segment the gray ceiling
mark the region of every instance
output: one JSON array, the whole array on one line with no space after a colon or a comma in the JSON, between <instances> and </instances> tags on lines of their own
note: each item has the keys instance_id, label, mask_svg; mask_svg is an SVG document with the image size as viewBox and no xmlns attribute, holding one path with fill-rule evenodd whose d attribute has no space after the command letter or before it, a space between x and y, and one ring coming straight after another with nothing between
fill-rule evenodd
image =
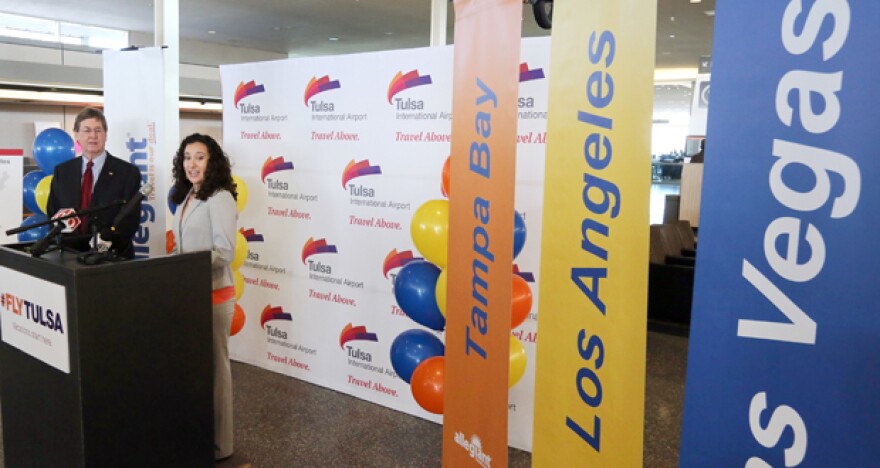
<instances>
[{"instance_id":1,"label":"gray ceiling","mask_svg":"<svg viewBox=\"0 0 880 468\"><path fill-rule=\"evenodd\" d=\"M300 56L328 55L425 46L429 45L430 15L431 0L180 0L180 38ZM152 34L153 29L153 2L149 0L0 0L0 11L4 12ZM711 54L713 18L703 12L715 9L715 0L702 0L699 4L688 0L658 0L657 47L657 68L696 67L699 56ZM524 6L523 37L540 36L548 33L536 25L529 6ZM454 19L453 5L449 3L447 40L451 44Z\"/></svg>"}]
</instances>

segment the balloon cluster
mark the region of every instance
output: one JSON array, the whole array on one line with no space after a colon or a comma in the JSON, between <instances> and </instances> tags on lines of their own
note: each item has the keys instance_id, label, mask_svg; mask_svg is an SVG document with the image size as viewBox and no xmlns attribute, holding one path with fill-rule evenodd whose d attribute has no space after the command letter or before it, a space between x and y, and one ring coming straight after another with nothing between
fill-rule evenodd
<instances>
[{"instance_id":1,"label":"balloon cluster","mask_svg":"<svg viewBox=\"0 0 880 468\"><path fill-rule=\"evenodd\" d=\"M435 199L425 203L417 209L412 218L410 233L416 248L426 260L411 261L403 267L395 280L394 289L395 297L401 310L414 321L433 330L442 331L446 322L447 260L448 246L449 204L447 199ZM445 369L445 346L434 334L424 330L413 329L401 333L393 342L391 348L391 361L396 373L410 385L414 399L425 410L435 414L443 414L443 396ZM517 328L527 317L532 305L532 294L527 282L517 275L512 274L513 288L511 318L511 328ZM512 387L520 380L525 371L527 360L525 350L521 341L511 334L508 387ZM526 237L525 223L521 216L515 212L514 235L514 258L518 255L524 246ZM450 158L446 159L442 172L441 192L446 198L449 194L449 172Z\"/></svg>"},{"instance_id":2,"label":"balloon cluster","mask_svg":"<svg viewBox=\"0 0 880 468\"><path fill-rule=\"evenodd\" d=\"M230 336L236 335L244 327L245 321L245 314L242 307L240 306L239 301L243 293L245 284L243 276L239 271L240 268L244 263L247 257L247 241L240 229L236 234L233 259L230 265L233 271L235 298L234 312L230 328ZM248 190L246 185L243 180L239 176L233 175L233 182L235 185L237 194L236 203L237 210L240 214L246 205L248 198ZM177 243L174 238L173 231L169 230L166 233L166 252L169 253L173 251ZM171 202L171 192L173 187L169 190L168 199L168 206L173 215L176 211L178 205Z\"/></svg>"},{"instance_id":3,"label":"balloon cluster","mask_svg":"<svg viewBox=\"0 0 880 468\"><path fill-rule=\"evenodd\" d=\"M231 266L233 271L235 292L235 301L234 312L230 328L230 336L234 336L241 331L245 323L245 314L243 308L240 306L239 301L243 293L245 284L243 276L239 270L244 263L247 257L247 240L240 229L236 236L236 241L234 257ZM239 176L233 175L233 182L236 188L237 196L236 200L238 213L241 213L246 205L248 200L248 190L246 185L243 180Z\"/></svg>"},{"instance_id":4,"label":"balloon cluster","mask_svg":"<svg viewBox=\"0 0 880 468\"><path fill-rule=\"evenodd\" d=\"M73 138L64 130L57 128L49 128L40 132L35 138L33 150L34 158L40 169L31 171L24 175L23 182L23 197L24 205L32 214L22 221L21 226L23 227L47 221L49 216L46 212L48 199L55 166L75 157ZM50 224L18 233L18 240L23 242L37 240L46 236L50 229Z\"/></svg>"}]
</instances>

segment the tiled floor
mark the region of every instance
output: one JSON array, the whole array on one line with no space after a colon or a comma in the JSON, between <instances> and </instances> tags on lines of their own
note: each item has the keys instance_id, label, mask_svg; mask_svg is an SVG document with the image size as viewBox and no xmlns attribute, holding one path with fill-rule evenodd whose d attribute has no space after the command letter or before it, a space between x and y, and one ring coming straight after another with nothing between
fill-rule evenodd
<instances>
[{"instance_id":1,"label":"tiled floor","mask_svg":"<svg viewBox=\"0 0 880 468\"><path fill-rule=\"evenodd\" d=\"M410 467L441 466L442 429L439 425L330 390L245 364L233 363L236 456L217 465L225 467ZM687 338L673 334L648 332L644 458L644 467L677 467L682 412L687 345ZM515 449L509 449L509 467L526 467L531 465L531 454Z\"/></svg>"},{"instance_id":2,"label":"tiled floor","mask_svg":"<svg viewBox=\"0 0 880 468\"><path fill-rule=\"evenodd\" d=\"M439 425L320 387L243 364L234 364L236 435L236 457L226 466L240 466L248 462L257 467L330 466L362 466L381 467L404 466L440 466L442 429ZM646 393L644 467L675 467L678 461L687 343L687 338L664 333L648 332ZM509 449L509 467L526 467L531 465L531 454L515 449Z\"/></svg>"}]
</instances>

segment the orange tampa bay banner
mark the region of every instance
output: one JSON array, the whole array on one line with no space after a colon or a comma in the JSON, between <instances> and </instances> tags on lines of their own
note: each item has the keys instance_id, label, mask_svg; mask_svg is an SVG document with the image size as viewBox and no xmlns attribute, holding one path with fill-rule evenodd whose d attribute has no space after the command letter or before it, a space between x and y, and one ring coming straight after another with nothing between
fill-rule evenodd
<instances>
[{"instance_id":1,"label":"orange tampa bay banner","mask_svg":"<svg viewBox=\"0 0 880 468\"><path fill-rule=\"evenodd\" d=\"M517 105L522 13L522 0L455 0L455 31L449 239L443 449L443 466L507 466L508 373L511 333L511 307Z\"/></svg>"},{"instance_id":2,"label":"orange tampa bay banner","mask_svg":"<svg viewBox=\"0 0 880 468\"><path fill-rule=\"evenodd\" d=\"M650 176L650 146L656 18L656 0L557 1L553 22L540 286L533 451L534 466L638 466L642 465Z\"/></svg>"}]
</instances>

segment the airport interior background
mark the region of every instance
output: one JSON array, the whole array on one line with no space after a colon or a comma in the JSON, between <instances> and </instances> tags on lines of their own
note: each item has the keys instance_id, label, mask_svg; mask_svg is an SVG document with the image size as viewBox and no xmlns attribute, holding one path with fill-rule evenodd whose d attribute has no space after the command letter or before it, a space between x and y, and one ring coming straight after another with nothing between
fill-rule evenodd
<instances>
[{"instance_id":1,"label":"airport interior background","mask_svg":"<svg viewBox=\"0 0 880 468\"><path fill-rule=\"evenodd\" d=\"M200 131L223 141L218 65L429 46L431 1L410 2L402 9L399 0L296 2L284 7L273 1L194 0L181 3L180 25L180 136ZM153 7L146 2L117 2L113 0L87 0L71 2L0 0L0 128L4 128L0 148L24 148L25 172L35 168L32 151L36 123L59 123L67 129L83 106L101 103L101 49L153 45ZM441 428L437 424L243 363L233 363L236 454L225 466L435 466L440 464ZM705 130L715 0L657 0L657 47L653 113L650 224L658 225L678 222L684 169L700 147ZM688 319L650 320L648 332L644 467L677 466L687 354ZM523 5L523 37L535 37L550 34L536 24L530 5ZM529 453L510 448L510 466L529 466ZM454 13L449 1L446 42L452 44ZM698 226L698 187L696 219L688 219L695 239Z\"/></svg>"}]
</instances>

